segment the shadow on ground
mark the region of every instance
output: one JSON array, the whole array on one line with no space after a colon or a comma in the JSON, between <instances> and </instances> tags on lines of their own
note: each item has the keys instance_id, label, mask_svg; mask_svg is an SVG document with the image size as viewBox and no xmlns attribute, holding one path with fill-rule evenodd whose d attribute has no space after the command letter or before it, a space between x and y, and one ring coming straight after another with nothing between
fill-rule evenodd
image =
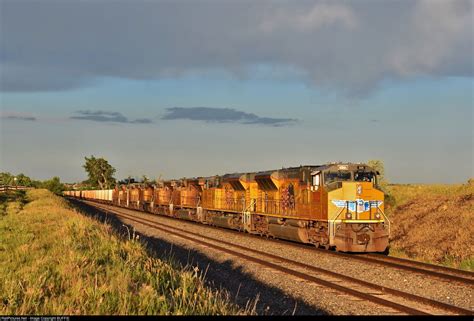
<instances>
[{"instance_id":1,"label":"shadow on ground","mask_svg":"<svg viewBox=\"0 0 474 321\"><path fill-rule=\"evenodd\" d=\"M233 302L244 309L255 304L256 313L260 315L326 315L327 312L308 305L304 301L288 296L279 289L260 282L244 271L239 267L233 267L231 261L218 262L200 252L187 249L162 239L135 232L146 247L150 255L160 259L175 262L182 266L190 265L199 267L200 271L206 271L205 278L207 285L214 289L224 289L229 292ZM120 236L128 238L128 230L134 229L129 225L125 225L119 218L104 211L74 199L68 199L69 203L80 212L101 222L105 222L111 225ZM275 277L281 277L281 274L275 274ZM267 273L273 273L269 269Z\"/></svg>"}]
</instances>

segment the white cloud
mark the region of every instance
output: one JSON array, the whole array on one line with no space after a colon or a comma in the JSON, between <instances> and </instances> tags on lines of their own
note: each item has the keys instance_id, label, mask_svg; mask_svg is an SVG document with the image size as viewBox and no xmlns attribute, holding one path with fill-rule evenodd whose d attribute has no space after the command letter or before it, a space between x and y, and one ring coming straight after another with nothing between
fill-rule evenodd
<instances>
[{"instance_id":1,"label":"white cloud","mask_svg":"<svg viewBox=\"0 0 474 321\"><path fill-rule=\"evenodd\" d=\"M316 3L313 7L308 9L304 8L288 9L277 8L276 10L271 10L270 14L266 14L263 21L260 25L260 29L265 32L275 32L284 29L293 29L301 32L318 30L323 27L340 26L351 30L357 26L357 19L350 7L338 4Z\"/></svg>"},{"instance_id":2,"label":"white cloud","mask_svg":"<svg viewBox=\"0 0 474 321\"><path fill-rule=\"evenodd\" d=\"M93 85L95 80L102 77L116 77L132 79L158 79L214 70L227 72L243 79L254 76L258 67L273 68L278 72L267 72L268 77L282 78L282 71L288 70L290 78L296 75L313 86L355 94L367 94L385 79L402 80L409 77L473 76L473 9L471 0L373 1L241 1L163 2L159 1L127 2L75 2L67 3L52 1L18 2L0 1L1 19L0 66L1 70L0 91L55 91Z\"/></svg>"},{"instance_id":3,"label":"white cloud","mask_svg":"<svg viewBox=\"0 0 474 321\"><path fill-rule=\"evenodd\" d=\"M403 76L409 76L421 74L428 74L435 71L454 58L462 58L463 52L458 52L464 43L467 45L470 43L471 50L467 54L472 55L473 19L472 6L472 2L464 1L434 0L421 0L417 4L411 17L411 25L402 27L405 38L400 38L400 42L388 56L388 63L397 73Z\"/></svg>"}]
</instances>

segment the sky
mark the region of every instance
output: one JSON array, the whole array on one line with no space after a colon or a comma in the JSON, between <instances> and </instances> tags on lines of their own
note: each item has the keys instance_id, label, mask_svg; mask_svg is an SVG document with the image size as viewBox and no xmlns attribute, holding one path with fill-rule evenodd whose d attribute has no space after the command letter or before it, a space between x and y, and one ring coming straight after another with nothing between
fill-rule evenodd
<instances>
[{"instance_id":1,"label":"sky","mask_svg":"<svg viewBox=\"0 0 474 321\"><path fill-rule=\"evenodd\" d=\"M65 183L87 179L83 166L85 156L105 157L117 170L116 178L134 177L175 178L264 170L337 161L360 162L377 159L384 161L387 180L396 183L463 183L473 176L474 43L473 2L468 0L360 0L344 1L236 0L118 1L0 0L0 171L23 173L37 179L47 179L58 175Z\"/></svg>"}]
</instances>

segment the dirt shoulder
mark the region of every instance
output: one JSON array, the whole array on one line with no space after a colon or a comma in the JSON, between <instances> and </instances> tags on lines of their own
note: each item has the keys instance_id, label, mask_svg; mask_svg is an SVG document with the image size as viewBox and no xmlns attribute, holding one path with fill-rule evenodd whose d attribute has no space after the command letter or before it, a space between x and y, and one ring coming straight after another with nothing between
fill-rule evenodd
<instances>
[{"instance_id":1,"label":"dirt shoulder","mask_svg":"<svg viewBox=\"0 0 474 321\"><path fill-rule=\"evenodd\" d=\"M391 234L391 254L397 256L403 256L415 259L474 271L474 186L470 184L457 185L391 185L388 190L395 200L395 206L387 211L393 224Z\"/></svg>"}]
</instances>

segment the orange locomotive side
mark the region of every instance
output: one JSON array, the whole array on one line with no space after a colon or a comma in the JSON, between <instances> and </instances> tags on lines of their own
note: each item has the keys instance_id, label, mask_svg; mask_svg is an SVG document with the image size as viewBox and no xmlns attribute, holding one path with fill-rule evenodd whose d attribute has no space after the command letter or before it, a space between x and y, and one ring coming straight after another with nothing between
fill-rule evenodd
<instances>
[{"instance_id":1,"label":"orange locomotive side","mask_svg":"<svg viewBox=\"0 0 474 321\"><path fill-rule=\"evenodd\" d=\"M339 163L313 166L305 166L253 173L238 173L210 177L190 178L162 182L159 186L145 186L120 187L106 194L101 194L96 191L82 191L82 196L87 199L98 199L122 206L199 222L206 224L241 230L249 233L313 244L317 246L350 252L383 252L388 250L388 243L390 224L384 213L384 195L377 185L377 172L365 164ZM70 196L76 196L71 193L64 194Z\"/></svg>"}]
</instances>

